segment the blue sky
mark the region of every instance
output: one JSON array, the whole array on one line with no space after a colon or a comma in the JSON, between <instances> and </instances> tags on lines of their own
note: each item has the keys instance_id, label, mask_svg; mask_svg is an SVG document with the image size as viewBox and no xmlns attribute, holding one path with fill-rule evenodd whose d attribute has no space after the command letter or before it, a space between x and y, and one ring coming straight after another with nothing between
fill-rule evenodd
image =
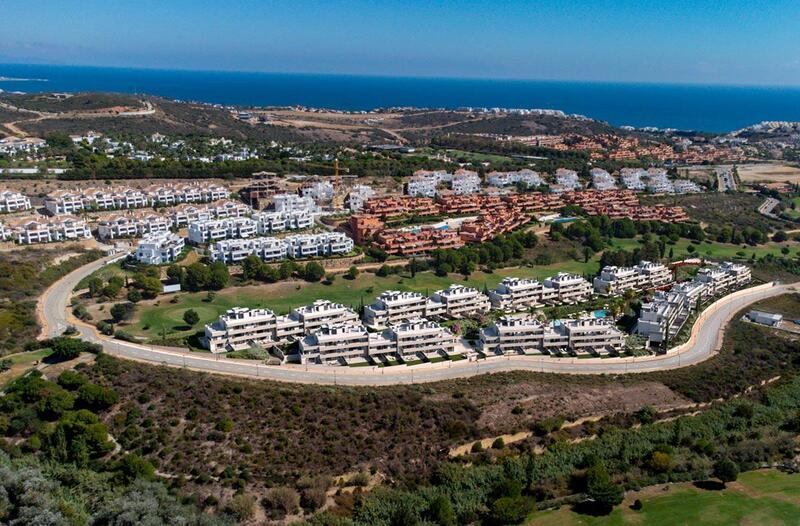
<instances>
[{"instance_id":1,"label":"blue sky","mask_svg":"<svg viewBox=\"0 0 800 526\"><path fill-rule=\"evenodd\" d=\"M568 1L395 1L295 0L275 1L142 0L134 1L96 0L3 0L0 10L0 62L18 62L191 69L335 73L387 75L697 83L800 85L800 0L640 1L618 0Z\"/></svg>"}]
</instances>

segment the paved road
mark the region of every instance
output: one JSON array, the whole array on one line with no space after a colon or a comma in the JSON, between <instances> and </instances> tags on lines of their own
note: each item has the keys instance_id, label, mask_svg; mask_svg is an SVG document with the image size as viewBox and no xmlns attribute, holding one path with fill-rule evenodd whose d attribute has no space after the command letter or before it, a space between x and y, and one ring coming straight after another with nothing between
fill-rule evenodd
<instances>
[{"instance_id":1,"label":"paved road","mask_svg":"<svg viewBox=\"0 0 800 526\"><path fill-rule=\"evenodd\" d=\"M486 360L423 364L411 367L399 366L387 368L367 367L352 368L318 365L296 365L268 366L250 361L236 360L200 353L182 352L110 339L99 335L90 325L74 324L84 339L101 344L106 352L112 355L139 361L224 374L263 378L278 381L342 385L385 385L428 382L506 371L517 370L580 374L617 374L672 369L702 362L719 349L723 329L734 314L751 303L787 292L793 285L769 285L745 291L719 301L706 311L695 326L691 340L682 351L656 357L593 359L582 359L520 356L491 358ZM41 298L39 311L45 327L44 335L53 336L60 334L70 323L67 318L68 299L77 282L105 264L105 260L98 260L73 272L49 288Z\"/></svg>"}]
</instances>

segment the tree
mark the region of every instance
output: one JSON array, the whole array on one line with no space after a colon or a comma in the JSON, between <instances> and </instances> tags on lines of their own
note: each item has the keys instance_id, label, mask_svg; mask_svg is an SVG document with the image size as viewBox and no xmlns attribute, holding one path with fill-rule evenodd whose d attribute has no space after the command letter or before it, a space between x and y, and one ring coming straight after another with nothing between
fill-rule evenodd
<instances>
[{"instance_id":1,"label":"tree","mask_svg":"<svg viewBox=\"0 0 800 526\"><path fill-rule=\"evenodd\" d=\"M724 484L736 481L739 473L739 468L737 464L729 459L725 458L716 462L713 467L713 475L717 478Z\"/></svg>"},{"instance_id":2,"label":"tree","mask_svg":"<svg viewBox=\"0 0 800 526\"><path fill-rule=\"evenodd\" d=\"M184 268L177 264L173 264L168 267L166 272L169 282L172 284L182 283L185 275Z\"/></svg>"},{"instance_id":3,"label":"tree","mask_svg":"<svg viewBox=\"0 0 800 526\"><path fill-rule=\"evenodd\" d=\"M135 307L134 303L121 303L113 305L109 311L114 321L118 323L129 318L133 314Z\"/></svg>"},{"instance_id":4,"label":"tree","mask_svg":"<svg viewBox=\"0 0 800 526\"><path fill-rule=\"evenodd\" d=\"M489 524L497 525L520 524L535 508L535 502L533 498L521 496L503 497L497 499L491 503L488 519Z\"/></svg>"},{"instance_id":5,"label":"tree","mask_svg":"<svg viewBox=\"0 0 800 526\"><path fill-rule=\"evenodd\" d=\"M262 268L265 266L262 260L256 255L249 255L241 262L242 276L244 280L260 279L262 272Z\"/></svg>"},{"instance_id":6,"label":"tree","mask_svg":"<svg viewBox=\"0 0 800 526\"><path fill-rule=\"evenodd\" d=\"M95 276L96 277L91 277L88 281L87 285L89 292L90 296L94 297L99 294L103 287L103 282L100 278Z\"/></svg>"},{"instance_id":7,"label":"tree","mask_svg":"<svg viewBox=\"0 0 800 526\"><path fill-rule=\"evenodd\" d=\"M215 262L210 265L209 270L208 288L215 290L219 290L224 288L228 285L230 278L230 274L227 266L221 262Z\"/></svg>"},{"instance_id":8,"label":"tree","mask_svg":"<svg viewBox=\"0 0 800 526\"><path fill-rule=\"evenodd\" d=\"M136 479L152 479L155 473L155 468L150 462L134 453L125 455L118 463L116 470L126 483L130 483Z\"/></svg>"},{"instance_id":9,"label":"tree","mask_svg":"<svg viewBox=\"0 0 800 526\"><path fill-rule=\"evenodd\" d=\"M345 279L353 280L357 278L359 274L359 272L358 268L354 265L350 267L345 275Z\"/></svg>"},{"instance_id":10,"label":"tree","mask_svg":"<svg viewBox=\"0 0 800 526\"><path fill-rule=\"evenodd\" d=\"M427 514L431 521L440 526L456 526L457 522L457 519L452 507L451 501L444 496L438 496L430 504Z\"/></svg>"},{"instance_id":11,"label":"tree","mask_svg":"<svg viewBox=\"0 0 800 526\"><path fill-rule=\"evenodd\" d=\"M309 262L306 266L304 270L304 279L311 282L316 282L320 281L325 274L325 270L319 263L315 262Z\"/></svg>"},{"instance_id":12,"label":"tree","mask_svg":"<svg viewBox=\"0 0 800 526\"><path fill-rule=\"evenodd\" d=\"M594 504L598 511L606 513L610 512L612 508L622 502L624 495L622 488L611 480L610 476L604 465L598 461L591 466L587 471L586 477L587 487L587 496Z\"/></svg>"},{"instance_id":13,"label":"tree","mask_svg":"<svg viewBox=\"0 0 800 526\"><path fill-rule=\"evenodd\" d=\"M93 411L98 411L106 409L118 402L120 396L112 389L101 386L91 383L86 383L78 388L78 394L77 401L79 405Z\"/></svg>"},{"instance_id":14,"label":"tree","mask_svg":"<svg viewBox=\"0 0 800 526\"><path fill-rule=\"evenodd\" d=\"M135 289L131 289L127 294L127 298L129 302L133 303L137 303L142 300L142 294L139 290Z\"/></svg>"},{"instance_id":15,"label":"tree","mask_svg":"<svg viewBox=\"0 0 800 526\"><path fill-rule=\"evenodd\" d=\"M198 291L206 289L211 279L211 273L209 267L199 262L196 262L186 267L185 274L185 280L186 288L191 291Z\"/></svg>"},{"instance_id":16,"label":"tree","mask_svg":"<svg viewBox=\"0 0 800 526\"><path fill-rule=\"evenodd\" d=\"M82 341L73 338L59 337L51 340L50 345L52 352L52 356L58 360L70 360L78 357L85 347Z\"/></svg>"},{"instance_id":17,"label":"tree","mask_svg":"<svg viewBox=\"0 0 800 526\"><path fill-rule=\"evenodd\" d=\"M198 323L200 319L198 313L193 309L187 309L183 314L183 319L186 324L190 326L194 326Z\"/></svg>"},{"instance_id":18,"label":"tree","mask_svg":"<svg viewBox=\"0 0 800 526\"><path fill-rule=\"evenodd\" d=\"M141 290L142 296L149 299L155 298L162 290L162 284L158 278L142 274L137 274L133 282L133 286Z\"/></svg>"}]
</instances>

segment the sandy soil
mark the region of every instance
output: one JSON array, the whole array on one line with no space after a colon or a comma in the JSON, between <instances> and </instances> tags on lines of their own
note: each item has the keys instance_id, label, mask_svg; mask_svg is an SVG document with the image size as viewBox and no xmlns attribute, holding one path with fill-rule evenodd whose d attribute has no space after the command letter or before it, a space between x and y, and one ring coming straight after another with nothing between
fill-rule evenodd
<instances>
[{"instance_id":1,"label":"sandy soil","mask_svg":"<svg viewBox=\"0 0 800 526\"><path fill-rule=\"evenodd\" d=\"M595 387L562 385L534 384L516 384L502 387L495 390L491 401L486 400L487 404L477 422L478 426L501 431L523 427L526 421L543 419L553 416L565 416L569 421L590 415L594 416L605 415L621 412L633 412L648 404L661 410L684 406L689 400L675 393L662 384L646 382L637 384ZM516 405L525 409L521 415L514 415L511 411Z\"/></svg>"},{"instance_id":2,"label":"sandy soil","mask_svg":"<svg viewBox=\"0 0 800 526\"><path fill-rule=\"evenodd\" d=\"M770 163L765 163L761 164L756 164L740 165L737 167L740 178L742 182L785 182L796 183L800 182L800 168L784 164Z\"/></svg>"}]
</instances>

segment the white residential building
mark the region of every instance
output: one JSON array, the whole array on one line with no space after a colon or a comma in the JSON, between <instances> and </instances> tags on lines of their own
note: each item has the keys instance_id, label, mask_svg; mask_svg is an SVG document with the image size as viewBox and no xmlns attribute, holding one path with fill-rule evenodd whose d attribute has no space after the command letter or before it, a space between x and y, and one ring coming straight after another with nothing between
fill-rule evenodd
<instances>
[{"instance_id":1,"label":"white residential building","mask_svg":"<svg viewBox=\"0 0 800 526\"><path fill-rule=\"evenodd\" d=\"M48 195L45 199L45 208L53 215L57 215L74 214L84 209L84 200L83 195L77 192L58 190Z\"/></svg>"},{"instance_id":2,"label":"white residential building","mask_svg":"<svg viewBox=\"0 0 800 526\"><path fill-rule=\"evenodd\" d=\"M625 335L608 320L586 317L578 319L556 320L546 325L529 316L521 317L502 317L491 326L480 330L481 349L488 354L538 354L558 352L567 352L571 354L606 354L620 351L624 347Z\"/></svg>"},{"instance_id":3,"label":"white residential building","mask_svg":"<svg viewBox=\"0 0 800 526\"><path fill-rule=\"evenodd\" d=\"M276 316L270 309L257 309L235 308L229 310L214 323L205 326L205 344L210 351L215 353L245 349L257 344L273 345L291 342L323 327L355 323L359 320L356 313L343 305L325 300L319 300L310 305L293 309L287 316Z\"/></svg>"},{"instance_id":4,"label":"white residential building","mask_svg":"<svg viewBox=\"0 0 800 526\"><path fill-rule=\"evenodd\" d=\"M590 172L592 179L592 186L599 191L611 190L616 188L616 181L606 170L599 168L593 168Z\"/></svg>"},{"instance_id":5,"label":"white residential building","mask_svg":"<svg viewBox=\"0 0 800 526\"><path fill-rule=\"evenodd\" d=\"M245 239L256 236L258 232L257 223L255 220L244 217L229 218L205 221L191 222L188 228L188 237L191 242L197 244L209 243L224 239Z\"/></svg>"},{"instance_id":6,"label":"white residential building","mask_svg":"<svg viewBox=\"0 0 800 526\"><path fill-rule=\"evenodd\" d=\"M638 168L622 168L620 171L620 179L623 186L627 189L638 191L644 191L647 187L642 178L648 174L645 170Z\"/></svg>"},{"instance_id":7,"label":"white residential building","mask_svg":"<svg viewBox=\"0 0 800 526\"><path fill-rule=\"evenodd\" d=\"M576 171L562 168L556 169L555 178L555 186L551 186L551 189L555 192L559 193L561 192L577 190L581 188L580 180Z\"/></svg>"},{"instance_id":8,"label":"white residential building","mask_svg":"<svg viewBox=\"0 0 800 526\"><path fill-rule=\"evenodd\" d=\"M158 265L173 262L179 257L184 247L184 238L175 234L168 232L159 232L161 233L150 234L144 237L138 242L134 256L136 260L142 263Z\"/></svg>"},{"instance_id":9,"label":"white residential building","mask_svg":"<svg viewBox=\"0 0 800 526\"><path fill-rule=\"evenodd\" d=\"M272 197L273 207L276 212L291 212L304 211L313 214L319 214L319 208L311 197L305 196L300 196L296 194L277 194Z\"/></svg>"},{"instance_id":10,"label":"white residential building","mask_svg":"<svg viewBox=\"0 0 800 526\"><path fill-rule=\"evenodd\" d=\"M412 361L427 356L444 354L448 355L454 353L455 338L452 333L435 322L420 318L407 321L390 327L387 331L387 339L395 343L395 353L404 361Z\"/></svg>"},{"instance_id":11,"label":"white residential building","mask_svg":"<svg viewBox=\"0 0 800 526\"><path fill-rule=\"evenodd\" d=\"M371 335L363 324L355 322L346 324L334 325L325 325L315 330L299 342L299 349L302 363L315 362L326 364L339 364L343 361L358 359L364 359L370 356L370 345Z\"/></svg>"},{"instance_id":12,"label":"white residential building","mask_svg":"<svg viewBox=\"0 0 800 526\"><path fill-rule=\"evenodd\" d=\"M21 244L31 244L92 238L89 226L83 221L76 217L64 216L56 218L48 219L24 218L16 222L12 228L14 238Z\"/></svg>"},{"instance_id":13,"label":"white residential building","mask_svg":"<svg viewBox=\"0 0 800 526\"><path fill-rule=\"evenodd\" d=\"M318 181L307 184L301 187L300 192L303 197L308 197L312 199L316 202L328 202L333 199L335 192L333 185L328 181Z\"/></svg>"},{"instance_id":14,"label":"white residential building","mask_svg":"<svg viewBox=\"0 0 800 526\"><path fill-rule=\"evenodd\" d=\"M8 190L0 191L0 213L8 213L28 210L31 209L31 203L28 197L20 193Z\"/></svg>"},{"instance_id":15,"label":"white residential building","mask_svg":"<svg viewBox=\"0 0 800 526\"><path fill-rule=\"evenodd\" d=\"M376 195L376 193L372 187L365 185L355 185L351 188L347 198L347 206L353 213L361 210L365 202Z\"/></svg>"},{"instance_id":16,"label":"white residential building","mask_svg":"<svg viewBox=\"0 0 800 526\"><path fill-rule=\"evenodd\" d=\"M542 306L541 302L543 286L539 280L512 277L508 277L503 279L494 290L489 292L489 297L493 308L500 310L512 312Z\"/></svg>"},{"instance_id":17,"label":"white residential building","mask_svg":"<svg viewBox=\"0 0 800 526\"><path fill-rule=\"evenodd\" d=\"M437 194L437 184L434 178L415 176L406 182L405 191L407 195L415 197L427 197L434 198Z\"/></svg>"},{"instance_id":18,"label":"white residential building","mask_svg":"<svg viewBox=\"0 0 800 526\"><path fill-rule=\"evenodd\" d=\"M363 319L367 326L378 329L407 320L426 317L429 300L422 293L394 291L389 290L381 293L372 305L365 306Z\"/></svg>"},{"instance_id":19,"label":"white residential building","mask_svg":"<svg viewBox=\"0 0 800 526\"><path fill-rule=\"evenodd\" d=\"M515 172L490 172L487 176L488 185L496 187L501 187L514 185L521 183L529 187L539 187L543 182L538 172L528 169L523 169Z\"/></svg>"},{"instance_id":20,"label":"white residential building","mask_svg":"<svg viewBox=\"0 0 800 526\"><path fill-rule=\"evenodd\" d=\"M253 215L253 219L257 221L257 230L259 235L266 235L287 230L298 230L310 228L314 225L314 216L307 211L303 210L289 212L261 212Z\"/></svg>"},{"instance_id":21,"label":"white residential building","mask_svg":"<svg viewBox=\"0 0 800 526\"><path fill-rule=\"evenodd\" d=\"M0 241L5 241L10 240L13 236L13 231L7 226L6 226L4 222L0 221Z\"/></svg>"},{"instance_id":22,"label":"white residential building","mask_svg":"<svg viewBox=\"0 0 800 526\"><path fill-rule=\"evenodd\" d=\"M585 279L579 275L562 272L544 280L542 294L542 301L547 304L555 305L562 304L572 304L587 300L592 295L592 285Z\"/></svg>"},{"instance_id":23,"label":"white residential building","mask_svg":"<svg viewBox=\"0 0 800 526\"><path fill-rule=\"evenodd\" d=\"M646 187L649 192L656 193L674 193L674 187L667 174L666 170L650 168L647 173L647 180Z\"/></svg>"},{"instance_id":24,"label":"white residential building","mask_svg":"<svg viewBox=\"0 0 800 526\"><path fill-rule=\"evenodd\" d=\"M98 222L98 237L101 239L111 239L135 237L139 237L148 234L162 233L170 230L171 223L168 217L153 213L146 213L144 214L116 215L107 217Z\"/></svg>"},{"instance_id":25,"label":"white residential building","mask_svg":"<svg viewBox=\"0 0 800 526\"><path fill-rule=\"evenodd\" d=\"M676 179L672 182L673 188L675 193L679 194L700 193L704 191L703 188L693 181L686 179Z\"/></svg>"},{"instance_id":26,"label":"white residential building","mask_svg":"<svg viewBox=\"0 0 800 526\"><path fill-rule=\"evenodd\" d=\"M640 316L637 322L636 332L648 338L650 343L660 343L675 337L701 301L742 286L751 280L751 272L748 266L736 263L726 262L716 266L700 269L693 280L675 285L667 292L657 292L651 301L642 304Z\"/></svg>"},{"instance_id":27,"label":"white residential building","mask_svg":"<svg viewBox=\"0 0 800 526\"><path fill-rule=\"evenodd\" d=\"M447 289L437 291L430 298L430 302L441 304L444 315L454 318L461 318L476 314L487 312L490 308L489 298L478 290L474 288L452 283ZM431 307L426 307L426 314L428 317L432 316L432 311Z\"/></svg>"},{"instance_id":28,"label":"white residential building","mask_svg":"<svg viewBox=\"0 0 800 526\"><path fill-rule=\"evenodd\" d=\"M621 294L627 290L639 290L662 287L672 282L672 273L668 267L660 263L643 261L634 267L623 267L607 266L602 269L600 275L594 278L594 289L596 293L606 295L616 295Z\"/></svg>"},{"instance_id":29,"label":"white residential building","mask_svg":"<svg viewBox=\"0 0 800 526\"><path fill-rule=\"evenodd\" d=\"M266 261L275 261L291 257L297 259L313 257L322 257L350 253L354 247L353 240L342 233L336 232L325 232L327 233L289 236L285 238L263 237L247 239L230 239L217 242L212 244L209 251L211 259L231 264L242 260L249 255L254 254Z\"/></svg>"},{"instance_id":30,"label":"white residential building","mask_svg":"<svg viewBox=\"0 0 800 526\"><path fill-rule=\"evenodd\" d=\"M453 193L457 195L466 195L480 192L481 188L481 179L477 172L462 169L458 169L453 175L451 184L452 186Z\"/></svg>"}]
</instances>

